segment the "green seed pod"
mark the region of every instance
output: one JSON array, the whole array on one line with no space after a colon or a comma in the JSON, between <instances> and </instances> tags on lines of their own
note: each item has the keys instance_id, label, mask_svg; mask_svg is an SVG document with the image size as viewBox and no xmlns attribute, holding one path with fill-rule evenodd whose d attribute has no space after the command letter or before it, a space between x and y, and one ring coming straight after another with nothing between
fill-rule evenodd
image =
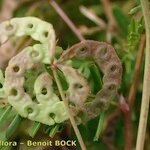
<instances>
[{"instance_id":1,"label":"green seed pod","mask_svg":"<svg viewBox=\"0 0 150 150\"><path fill-rule=\"evenodd\" d=\"M29 46L25 48L19 53L9 61L8 67L6 69L5 73L4 90L7 97L9 103L15 108L19 115L28 119L42 123L47 125L51 125L62 122L68 119L68 115L66 111L65 112L65 107L63 102L59 100L58 96L53 92L52 83L52 79L50 75L46 72L39 75L36 80L34 84L34 92L36 97L36 101L32 99L31 95L28 94L24 88L25 78L25 74L27 70L33 69L36 64L50 64L54 56L55 51L55 33L52 25L34 17L27 17L23 18L15 18L0 24L0 41L2 45L12 36L19 37L26 35L31 36L35 40L39 41L41 44L36 44L32 46Z\"/></svg>"},{"instance_id":2,"label":"green seed pod","mask_svg":"<svg viewBox=\"0 0 150 150\"><path fill-rule=\"evenodd\" d=\"M37 18L33 17L25 17L23 18L14 18L7 21L1 23L0 26L0 42L1 46L3 44L9 39L13 36L18 37L25 36L31 36L33 39L38 41L41 42L45 50L44 49L45 58L44 62L47 63L51 60L54 55L55 51L55 33L53 28L52 25ZM49 51L50 49L50 53Z\"/></svg>"}]
</instances>

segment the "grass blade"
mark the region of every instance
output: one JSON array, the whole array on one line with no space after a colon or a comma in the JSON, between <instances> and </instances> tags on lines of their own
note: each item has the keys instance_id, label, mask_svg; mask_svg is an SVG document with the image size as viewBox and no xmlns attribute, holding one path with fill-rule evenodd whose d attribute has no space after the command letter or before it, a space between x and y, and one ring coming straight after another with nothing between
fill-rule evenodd
<instances>
[{"instance_id":1,"label":"grass blade","mask_svg":"<svg viewBox=\"0 0 150 150\"><path fill-rule=\"evenodd\" d=\"M8 107L4 112L0 118L0 128L3 124L3 123L9 114L12 108L12 106L8 106Z\"/></svg>"},{"instance_id":2,"label":"grass blade","mask_svg":"<svg viewBox=\"0 0 150 150\"><path fill-rule=\"evenodd\" d=\"M104 122L105 118L105 112L102 112L100 116L98 125L97 130L95 136L93 140L95 141L99 141L98 140L103 129Z\"/></svg>"},{"instance_id":3,"label":"grass blade","mask_svg":"<svg viewBox=\"0 0 150 150\"><path fill-rule=\"evenodd\" d=\"M17 114L14 119L9 126L6 132L6 138L9 139L10 139L15 132L18 128L23 119L19 114Z\"/></svg>"},{"instance_id":4,"label":"grass blade","mask_svg":"<svg viewBox=\"0 0 150 150\"><path fill-rule=\"evenodd\" d=\"M49 134L49 135L52 139L54 137L56 133L60 132L62 128L61 129L62 125L60 124L56 124L51 130Z\"/></svg>"},{"instance_id":5,"label":"grass blade","mask_svg":"<svg viewBox=\"0 0 150 150\"><path fill-rule=\"evenodd\" d=\"M29 130L29 134L33 139L40 128L41 127L41 123L37 122L34 122L34 123L30 131Z\"/></svg>"}]
</instances>

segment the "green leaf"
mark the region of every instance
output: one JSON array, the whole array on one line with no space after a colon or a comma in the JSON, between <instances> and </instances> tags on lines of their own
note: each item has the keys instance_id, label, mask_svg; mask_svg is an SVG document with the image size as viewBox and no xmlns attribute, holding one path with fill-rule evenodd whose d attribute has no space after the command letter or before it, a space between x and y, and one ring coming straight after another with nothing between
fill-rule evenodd
<instances>
[{"instance_id":1,"label":"green leaf","mask_svg":"<svg viewBox=\"0 0 150 150\"><path fill-rule=\"evenodd\" d=\"M34 122L33 126L32 127L29 132L29 135L33 138L34 138L41 126L41 123L37 122Z\"/></svg>"},{"instance_id":2,"label":"green leaf","mask_svg":"<svg viewBox=\"0 0 150 150\"><path fill-rule=\"evenodd\" d=\"M50 130L49 135L52 139L54 137L56 133L60 132L62 129L62 124L57 124Z\"/></svg>"},{"instance_id":3,"label":"green leaf","mask_svg":"<svg viewBox=\"0 0 150 150\"><path fill-rule=\"evenodd\" d=\"M19 114L17 114L14 119L9 126L6 132L6 138L9 139L11 138L14 133L15 133L23 119Z\"/></svg>"},{"instance_id":4,"label":"green leaf","mask_svg":"<svg viewBox=\"0 0 150 150\"><path fill-rule=\"evenodd\" d=\"M52 139L54 137L56 133L61 132L63 128L63 124L56 124L52 126L45 126L44 132L50 136Z\"/></svg>"},{"instance_id":5,"label":"green leaf","mask_svg":"<svg viewBox=\"0 0 150 150\"><path fill-rule=\"evenodd\" d=\"M91 79L92 77L94 88L93 86L94 90L93 92L96 93L101 89L102 85L102 76L98 68L95 64L94 64L90 66L91 75Z\"/></svg>"},{"instance_id":6,"label":"green leaf","mask_svg":"<svg viewBox=\"0 0 150 150\"><path fill-rule=\"evenodd\" d=\"M105 117L105 112L102 112L100 115L99 121L97 129L95 136L93 140L95 141L99 141L98 140L103 130Z\"/></svg>"},{"instance_id":7,"label":"green leaf","mask_svg":"<svg viewBox=\"0 0 150 150\"><path fill-rule=\"evenodd\" d=\"M116 6L113 11L114 16L118 24L118 26L119 26L123 36L126 37L127 37L128 33L128 26L130 21L128 17L124 15L121 9L122 8L120 8L117 6Z\"/></svg>"},{"instance_id":8,"label":"green leaf","mask_svg":"<svg viewBox=\"0 0 150 150\"><path fill-rule=\"evenodd\" d=\"M8 106L8 107L1 116L0 119L0 128L3 124L3 123L11 111L12 110L12 106Z\"/></svg>"},{"instance_id":9,"label":"green leaf","mask_svg":"<svg viewBox=\"0 0 150 150\"><path fill-rule=\"evenodd\" d=\"M129 13L131 15L133 15L140 11L141 11L141 5L139 5L135 7L130 10Z\"/></svg>"},{"instance_id":10,"label":"green leaf","mask_svg":"<svg viewBox=\"0 0 150 150\"><path fill-rule=\"evenodd\" d=\"M128 27L128 33L127 40L128 50L129 54L127 55L134 55L134 57L135 57L134 53L130 53L133 52L137 51L137 49L139 45L141 34L143 33L144 29L144 23L142 17L141 20L138 21L132 20Z\"/></svg>"}]
</instances>

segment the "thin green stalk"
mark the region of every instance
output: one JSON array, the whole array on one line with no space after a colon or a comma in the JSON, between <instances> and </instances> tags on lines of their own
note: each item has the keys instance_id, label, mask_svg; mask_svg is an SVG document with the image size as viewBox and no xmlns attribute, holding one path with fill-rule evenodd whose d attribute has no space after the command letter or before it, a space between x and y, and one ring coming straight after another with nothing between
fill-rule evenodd
<instances>
[{"instance_id":1,"label":"thin green stalk","mask_svg":"<svg viewBox=\"0 0 150 150\"><path fill-rule=\"evenodd\" d=\"M49 134L49 135L52 139L56 134L58 131L59 133L59 129L61 125L60 124L56 124L51 130Z\"/></svg>"},{"instance_id":2,"label":"thin green stalk","mask_svg":"<svg viewBox=\"0 0 150 150\"><path fill-rule=\"evenodd\" d=\"M6 132L6 138L7 140L11 138L12 136L16 131L21 123L23 119L19 114L17 114L14 119L9 126Z\"/></svg>"},{"instance_id":3,"label":"thin green stalk","mask_svg":"<svg viewBox=\"0 0 150 150\"><path fill-rule=\"evenodd\" d=\"M68 101L65 96L60 82L56 69L54 67L53 71L53 75L55 79L56 83L58 87L58 89L60 93L61 97L63 101L67 112L68 112L69 118L71 122L73 128L77 137L77 138L82 150L86 150L86 147L83 140L79 130L77 126L74 118L71 111L70 110L68 105Z\"/></svg>"},{"instance_id":4,"label":"thin green stalk","mask_svg":"<svg viewBox=\"0 0 150 150\"><path fill-rule=\"evenodd\" d=\"M150 11L149 4L148 0L141 0L141 5L144 18L145 22L146 34L146 42L145 65L144 78L143 91L142 100L141 109L139 125L138 132L136 147L136 150L142 150L144 149L144 145L146 130L148 114L149 109L150 91L149 86L150 88Z\"/></svg>"},{"instance_id":5,"label":"thin green stalk","mask_svg":"<svg viewBox=\"0 0 150 150\"><path fill-rule=\"evenodd\" d=\"M77 37L80 41L84 40L84 38L80 31L70 19L67 15L56 2L55 0L49 0L50 5L53 7L58 14L64 21L73 32Z\"/></svg>"},{"instance_id":6,"label":"thin green stalk","mask_svg":"<svg viewBox=\"0 0 150 150\"><path fill-rule=\"evenodd\" d=\"M12 109L12 106L8 106L8 107L4 112L0 118L0 128L2 126L4 121L5 121L6 118L9 114Z\"/></svg>"},{"instance_id":7,"label":"thin green stalk","mask_svg":"<svg viewBox=\"0 0 150 150\"><path fill-rule=\"evenodd\" d=\"M34 122L33 126L29 132L29 135L33 138L34 138L41 126L41 123L37 122Z\"/></svg>"},{"instance_id":8,"label":"thin green stalk","mask_svg":"<svg viewBox=\"0 0 150 150\"><path fill-rule=\"evenodd\" d=\"M105 112L102 112L99 118L99 121L96 133L94 139L94 141L98 141L99 138L102 132L104 126Z\"/></svg>"}]
</instances>

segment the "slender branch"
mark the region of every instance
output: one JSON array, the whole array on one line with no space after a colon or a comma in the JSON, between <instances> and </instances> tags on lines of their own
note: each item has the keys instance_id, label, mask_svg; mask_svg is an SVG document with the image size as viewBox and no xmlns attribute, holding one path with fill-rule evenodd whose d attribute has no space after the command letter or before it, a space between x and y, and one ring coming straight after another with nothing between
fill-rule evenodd
<instances>
[{"instance_id":1,"label":"slender branch","mask_svg":"<svg viewBox=\"0 0 150 150\"><path fill-rule=\"evenodd\" d=\"M132 128L131 119L132 109L135 99L136 93L138 86L139 80L142 61L143 56L144 52L145 42L145 35L144 33L141 37L141 40L137 56L135 67L133 83L132 83L129 94L128 99L129 109L130 107L129 111L126 111L122 114L124 114L125 130L125 150L131 150L132 148Z\"/></svg>"},{"instance_id":2,"label":"slender branch","mask_svg":"<svg viewBox=\"0 0 150 150\"><path fill-rule=\"evenodd\" d=\"M117 25L114 17L113 14L110 2L109 0L101 0L102 4L104 8L104 10L108 20L108 24L107 37L107 42L111 43L112 37L112 35Z\"/></svg>"},{"instance_id":3,"label":"slender branch","mask_svg":"<svg viewBox=\"0 0 150 150\"><path fill-rule=\"evenodd\" d=\"M81 33L80 31L69 18L66 14L55 1L56 0L50 0L49 2L51 5L59 15L64 21L73 32L78 38L80 41L84 40L84 38Z\"/></svg>"},{"instance_id":4,"label":"slender branch","mask_svg":"<svg viewBox=\"0 0 150 150\"><path fill-rule=\"evenodd\" d=\"M131 125L131 111L128 104L125 99L122 95L120 95L118 96L119 100L119 107L124 117L122 118L124 118L125 130L124 129L125 133L125 145L124 150L132 150L132 140Z\"/></svg>"},{"instance_id":5,"label":"slender branch","mask_svg":"<svg viewBox=\"0 0 150 150\"><path fill-rule=\"evenodd\" d=\"M106 24L103 19L99 18L93 11L89 9L84 6L80 6L80 12L86 17L97 24L101 29L102 30L106 28Z\"/></svg>"},{"instance_id":6,"label":"slender branch","mask_svg":"<svg viewBox=\"0 0 150 150\"><path fill-rule=\"evenodd\" d=\"M55 66L53 70L53 75L55 79L56 83L58 87L59 92L60 92L61 97L64 102L64 104L68 113L69 117L70 120L76 135L79 143L81 147L82 150L86 150L86 147L83 140L79 130L77 126L74 118L71 111L70 110L68 104L68 100L67 100L63 91L63 89L61 85L60 81L58 77L57 70L56 72ZM51 5L60 16L73 32L78 38L80 41L84 40L84 38L81 33L78 29L65 13L59 6L55 1L56 0L50 0L49 2Z\"/></svg>"},{"instance_id":7,"label":"slender branch","mask_svg":"<svg viewBox=\"0 0 150 150\"><path fill-rule=\"evenodd\" d=\"M103 31L103 29L98 26L94 27L88 27L84 25L81 25L79 28L79 29L83 36L84 35L91 35L98 32Z\"/></svg>"},{"instance_id":8,"label":"slender branch","mask_svg":"<svg viewBox=\"0 0 150 150\"><path fill-rule=\"evenodd\" d=\"M0 16L0 21L3 21L11 18L14 10L15 10L18 4L19 3L15 0L10 0L12 1L8 0L5 0L3 3Z\"/></svg>"},{"instance_id":9,"label":"slender branch","mask_svg":"<svg viewBox=\"0 0 150 150\"><path fill-rule=\"evenodd\" d=\"M79 130L77 126L74 118L71 111L70 110L68 105L68 101L65 96L60 82L56 69L57 68L53 68L53 75L55 79L56 83L58 87L58 89L60 93L62 99L64 103L66 109L68 113L69 117L70 120L76 135L80 145L82 149L82 150L86 150L86 147L84 143L81 135Z\"/></svg>"},{"instance_id":10,"label":"slender branch","mask_svg":"<svg viewBox=\"0 0 150 150\"><path fill-rule=\"evenodd\" d=\"M146 129L148 116L149 106L150 93L149 89L150 85L150 53L150 9L148 0L141 0L141 5L144 18L145 22L146 34L146 48L145 65L144 78L143 89L142 102L141 107L140 118L138 132L136 147L136 150L142 150L144 149L144 145Z\"/></svg>"},{"instance_id":11,"label":"slender branch","mask_svg":"<svg viewBox=\"0 0 150 150\"><path fill-rule=\"evenodd\" d=\"M98 141L99 138L102 132L104 126L105 112L103 112L100 114L99 121L96 133L94 139L93 138L94 141Z\"/></svg>"},{"instance_id":12,"label":"slender branch","mask_svg":"<svg viewBox=\"0 0 150 150\"><path fill-rule=\"evenodd\" d=\"M104 10L106 14L109 24L111 24L111 26L116 27L116 22L113 15L111 5L109 0L101 0L102 4L104 8Z\"/></svg>"},{"instance_id":13,"label":"slender branch","mask_svg":"<svg viewBox=\"0 0 150 150\"><path fill-rule=\"evenodd\" d=\"M141 39L137 55L136 60L134 74L132 85L131 85L128 98L128 102L131 110L133 106L135 100L136 94L138 87L140 75L140 73L142 62L143 57L144 53L145 44L146 40L146 37L144 33L141 37Z\"/></svg>"}]
</instances>

